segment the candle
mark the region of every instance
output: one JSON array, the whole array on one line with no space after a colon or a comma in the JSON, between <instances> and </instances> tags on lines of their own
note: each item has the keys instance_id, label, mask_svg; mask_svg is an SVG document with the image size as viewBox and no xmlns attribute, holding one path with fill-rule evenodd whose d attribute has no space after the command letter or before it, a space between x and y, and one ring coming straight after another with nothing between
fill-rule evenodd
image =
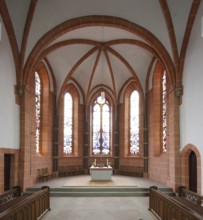
<instances>
[{"instance_id":1,"label":"candle","mask_svg":"<svg viewBox=\"0 0 203 220\"><path fill-rule=\"evenodd\" d=\"M108 165L108 157L107 159L107 167Z\"/></svg>"},{"instance_id":2,"label":"candle","mask_svg":"<svg viewBox=\"0 0 203 220\"><path fill-rule=\"evenodd\" d=\"M95 158L94 164L96 167L96 160Z\"/></svg>"}]
</instances>

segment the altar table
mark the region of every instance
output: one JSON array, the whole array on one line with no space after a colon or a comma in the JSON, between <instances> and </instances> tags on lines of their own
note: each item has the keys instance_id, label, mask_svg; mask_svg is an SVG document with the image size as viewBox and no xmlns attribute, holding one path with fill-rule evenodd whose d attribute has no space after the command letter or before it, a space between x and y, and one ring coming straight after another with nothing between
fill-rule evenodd
<instances>
[{"instance_id":1,"label":"altar table","mask_svg":"<svg viewBox=\"0 0 203 220\"><path fill-rule=\"evenodd\" d=\"M112 167L90 167L91 180L100 180L109 181L111 180L112 172Z\"/></svg>"}]
</instances>

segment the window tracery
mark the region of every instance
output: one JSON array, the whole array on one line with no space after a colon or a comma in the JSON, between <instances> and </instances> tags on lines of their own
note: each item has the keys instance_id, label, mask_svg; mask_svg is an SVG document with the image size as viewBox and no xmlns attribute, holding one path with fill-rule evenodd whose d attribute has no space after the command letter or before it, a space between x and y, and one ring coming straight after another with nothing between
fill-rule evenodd
<instances>
[{"instance_id":1,"label":"window tracery","mask_svg":"<svg viewBox=\"0 0 203 220\"><path fill-rule=\"evenodd\" d=\"M93 145L92 153L98 155L96 154L101 154L108 155L110 152L110 106L108 101L106 99L104 103L101 103L99 99L101 97L98 97L95 101L93 105L93 133L92 137Z\"/></svg>"}]
</instances>

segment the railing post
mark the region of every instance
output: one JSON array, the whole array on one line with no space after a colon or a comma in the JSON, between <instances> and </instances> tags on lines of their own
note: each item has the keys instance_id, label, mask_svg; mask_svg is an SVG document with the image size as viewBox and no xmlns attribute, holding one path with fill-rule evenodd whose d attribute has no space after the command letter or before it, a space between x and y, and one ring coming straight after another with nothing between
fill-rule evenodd
<instances>
[{"instance_id":1,"label":"railing post","mask_svg":"<svg viewBox=\"0 0 203 220\"><path fill-rule=\"evenodd\" d=\"M154 195L152 190L154 189L155 190L159 189L155 186L151 186L149 189L149 210L153 210L155 208L155 204L156 200L155 202L156 199L154 199Z\"/></svg>"},{"instance_id":2,"label":"railing post","mask_svg":"<svg viewBox=\"0 0 203 220\"><path fill-rule=\"evenodd\" d=\"M184 186L179 186L178 189L178 196L181 197L183 196L183 189L187 188Z\"/></svg>"},{"instance_id":3,"label":"railing post","mask_svg":"<svg viewBox=\"0 0 203 220\"><path fill-rule=\"evenodd\" d=\"M21 187L19 186L15 186L12 188L16 190L16 197L21 196Z\"/></svg>"},{"instance_id":4,"label":"railing post","mask_svg":"<svg viewBox=\"0 0 203 220\"><path fill-rule=\"evenodd\" d=\"M45 203L46 201L46 207L49 211L50 209L50 187L48 186L42 186L41 189L48 189L48 193L46 194L46 198Z\"/></svg>"}]
</instances>

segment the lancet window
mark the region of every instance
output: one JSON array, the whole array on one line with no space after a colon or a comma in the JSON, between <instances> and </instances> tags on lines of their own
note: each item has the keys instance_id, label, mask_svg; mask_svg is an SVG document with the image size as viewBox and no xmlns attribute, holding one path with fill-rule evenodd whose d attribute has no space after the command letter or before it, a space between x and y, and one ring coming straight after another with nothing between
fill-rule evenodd
<instances>
[{"instance_id":1,"label":"lancet window","mask_svg":"<svg viewBox=\"0 0 203 220\"><path fill-rule=\"evenodd\" d=\"M40 143L40 130L41 118L40 120L41 116L41 81L38 73L36 71L35 73L35 98L36 114L36 139L35 137L36 141L36 152L39 153Z\"/></svg>"},{"instance_id":2,"label":"lancet window","mask_svg":"<svg viewBox=\"0 0 203 220\"><path fill-rule=\"evenodd\" d=\"M64 151L63 149L64 154L72 154L73 148L72 150L73 134L73 100L71 94L67 92L64 97Z\"/></svg>"},{"instance_id":3,"label":"lancet window","mask_svg":"<svg viewBox=\"0 0 203 220\"><path fill-rule=\"evenodd\" d=\"M103 103L100 99L102 97L98 97L95 101L93 105L93 133L92 138L93 146L92 153L96 155L99 154L108 155L110 152L110 143L111 119L110 106L108 101L106 100L105 99Z\"/></svg>"},{"instance_id":4,"label":"lancet window","mask_svg":"<svg viewBox=\"0 0 203 220\"><path fill-rule=\"evenodd\" d=\"M164 71L162 78L162 142L163 152L166 152L167 150L167 78L166 71Z\"/></svg>"},{"instance_id":5,"label":"lancet window","mask_svg":"<svg viewBox=\"0 0 203 220\"><path fill-rule=\"evenodd\" d=\"M139 93L135 90L131 93L130 100L130 153L131 155L135 155L135 154L139 153Z\"/></svg>"}]
</instances>

